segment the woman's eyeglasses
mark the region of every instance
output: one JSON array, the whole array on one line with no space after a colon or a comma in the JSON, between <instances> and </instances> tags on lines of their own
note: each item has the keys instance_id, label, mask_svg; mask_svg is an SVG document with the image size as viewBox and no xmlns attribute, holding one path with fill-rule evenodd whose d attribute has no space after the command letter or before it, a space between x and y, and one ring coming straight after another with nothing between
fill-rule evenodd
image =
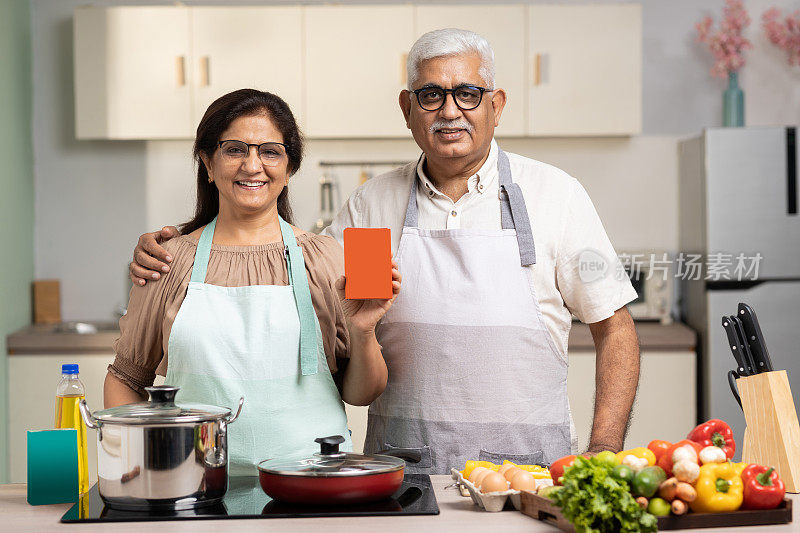
<instances>
[{"instance_id":1,"label":"woman's eyeglasses","mask_svg":"<svg viewBox=\"0 0 800 533\"><path fill-rule=\"evenodd\" d=\"M218 143L223 158L232 162L240 162L248 157L250 147L255 147L261 161L263 165L273 167L279 165L287 160L287 153L286 144L275 142L267 142L260 144L250 144L237 140L223 140Z\"/></svg>"}]
</instances>

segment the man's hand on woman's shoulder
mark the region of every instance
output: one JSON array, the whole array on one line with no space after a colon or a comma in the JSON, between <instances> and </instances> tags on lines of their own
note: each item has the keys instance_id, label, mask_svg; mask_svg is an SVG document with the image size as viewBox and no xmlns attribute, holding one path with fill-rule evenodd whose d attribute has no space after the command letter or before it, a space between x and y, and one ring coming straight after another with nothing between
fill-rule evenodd
<instances>
[{"instance_id":1,"label":"man's hand on woman's shoulder","mask_svg":"<svg viewBox=\"0 0 800 533\"><path fill-rule=\"evenodd\" d=\"M129 266L131 279L136 286L144 286L146 282L160 279L161 274L169 271L168 263L174 260L160 244L181 234L175 226L166 226L159 231L142 234L139 238L137 245L134 250L133 259Z\"/></svg>"}]
</instances>

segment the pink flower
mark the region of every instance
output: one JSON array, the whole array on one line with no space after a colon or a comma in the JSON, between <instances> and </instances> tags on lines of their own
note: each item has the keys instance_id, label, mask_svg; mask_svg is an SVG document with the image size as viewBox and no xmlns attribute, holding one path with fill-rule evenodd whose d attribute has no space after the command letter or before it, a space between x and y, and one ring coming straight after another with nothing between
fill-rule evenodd
<instances>
[{"instance_id":1,"label":"pink flower","mask_svg":"<svg viewBox=\"0 0 800 533\"><path fill-rule=\"evenodd\" d=\"M786 52L790 67L796 65L800 66L800 10L786 16L783 22L780 21L781 11L776 8L771 8L763 14L762 19L764 30L769 40L775 45Z\"/></svg>"},{"instance_id":2,"label":"pink flower","mask_svg":"<svg viewBox=\"0 0 800 533\"><path fill-rule=\"evenodd\" d=\"M725 0L725 6L723 10L723 18L716 33L712 30L713 22L711 17L707 16L700 22L695 25L698 35L698 41L706 43L709 47L715 62L711 70L711 75L726 78L730 72L736 72L744 66L745 62L743 52L747 49L753 47L750 41L742 36L742 32L751 22L741 0Z\"/></svg>"}]
</instances>

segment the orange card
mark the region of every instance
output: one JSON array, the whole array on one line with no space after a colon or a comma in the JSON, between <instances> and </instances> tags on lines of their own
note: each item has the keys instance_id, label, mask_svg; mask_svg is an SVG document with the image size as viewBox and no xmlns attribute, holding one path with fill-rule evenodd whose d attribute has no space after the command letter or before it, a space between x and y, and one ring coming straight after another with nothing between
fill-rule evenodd
<instances>
[{"instance_id":1,"label":"orange card","mask_svg":"<svg viewBox=\"0 0 800 533\"><path fill-rule=\"evenodd\" d=\"M346 280L345 293L347 299L388 299L392 297L391 248L391 241L390 228L346 228L343 233L344 241L345 271Z\"/></svg>"}]
</instances>

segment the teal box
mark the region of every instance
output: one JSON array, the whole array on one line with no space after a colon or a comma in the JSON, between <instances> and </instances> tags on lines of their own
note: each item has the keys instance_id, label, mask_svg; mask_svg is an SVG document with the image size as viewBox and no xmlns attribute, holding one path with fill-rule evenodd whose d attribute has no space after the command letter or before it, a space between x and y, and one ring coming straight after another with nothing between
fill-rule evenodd
<instances>
[{"instance_id":1,"label":"teal box","mask_svg":"<svg viewBox=\"0 0 800 533\"><path fill-rule=\"evenodd\" d=\"M27 500L30 505L38 505L77 502L79 495L77 433L76 429L52 429L54 430L27 431Z\"/></svg>"}]
</instances>

